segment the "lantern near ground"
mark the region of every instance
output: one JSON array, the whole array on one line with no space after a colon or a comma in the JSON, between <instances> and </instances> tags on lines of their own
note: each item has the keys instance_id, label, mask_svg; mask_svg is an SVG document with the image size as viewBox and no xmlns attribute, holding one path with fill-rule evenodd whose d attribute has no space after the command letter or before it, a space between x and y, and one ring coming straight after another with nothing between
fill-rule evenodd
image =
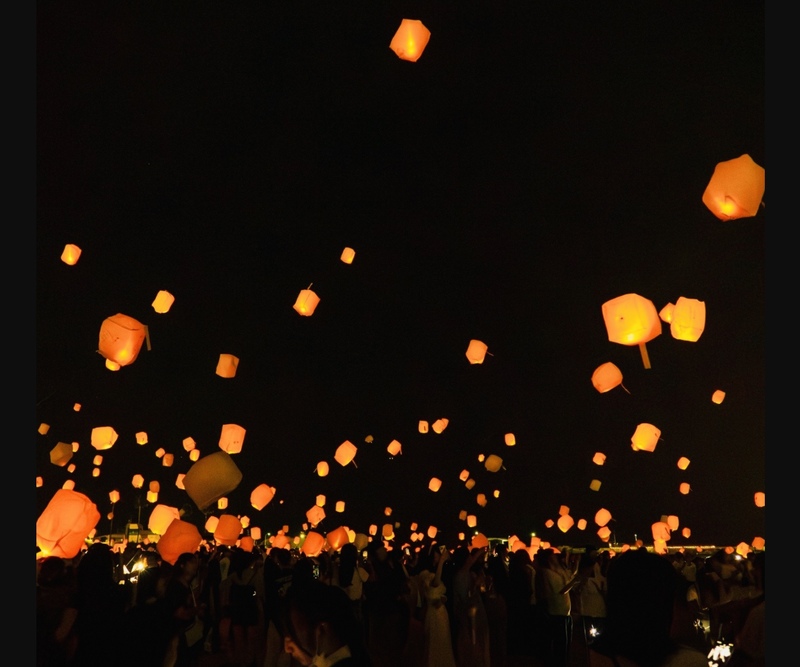
<instances>
[{"instance_id":1,"label":"lantern near ground","mask_svg":"<svg viewBox=\"0 0 800 667\"><path fill-rule=\"evenodd\" d=\"M306 517L310 525L313 527L317 525L325 518L326 514L323 508L315 503L306 513Z\"/></svg>"},{"instance_id":2,"label":"lantern near ground","mask_svg":"<svg viewBox=\"0 0 800 667\"><path fill-rule=\"evenodd\" d=\"M98 352L106 359L122 367L131 364L136 360L147 335L146 326L132 317L119 313L105 319L101 325L98 343Z\"/></svg>"},{"instance_id":3,"label":"lantern near ground","mask_svg":"<svg viewBox=\"0 0 800 667\"><path fill-rule=\"evenodd\" d=\"M355 256L355 250L349 247L345 247L340 257L341 261L346 264L352 264Z\"/></svg>"},{"instance_id":4,"label":"lantern near ground","mask_svg":"<svg viewBox=\"0 0 800 667\"><path fill-rule=\"evenodd\" d=\"M633 451L641 451L654 452L661 435L661 430L651 424L645 423L640 423L637 427L631 439L631 443Z\"/></svg>"},{"instance_id":5,"label":"lantern near ground","mask_svg":"<svg viewBox=\"0 0 800 667\"><path fill-rule=\"evenodd\" d=\"M442 483L440 479L436 477L432 477L429 482L428 486L429 490L434 492L438 492L441 487Z\"/></svg>"},{"instance_id":6,"label":"lantern near ground","mask_svg":"<svg viewBox=\"0 0 800 667\"><path fill-rule=\"evenodd\" d=\"M345 466L351 462L353 462L357 452L357 447L350 441L346 440L336 450L334 458L341 466Z\"/></svg>"},{"instance_id":7,"label":"lantern near ground","mask_svg":"<svg viewBox=\"0 0 800 667\"><path fill-rule=\"evenodd\" d=\"M492 454L487 457L484 462L485 468L490 472L498 472L502 468L503 464L503 459L496 455Z\"/></svg>"},{"instance_id":8,"label":"lantern near ground","mask_svg":"<svg viewBox=\"0 0 800 667\"><path fill-rule=\"evenodd\" d=\"M96 449L100 451L110 449L116 442L118 438L117 432L110 426L94 427L91 432L91 445Z\"/></svg>"},{"instance_id":9,"label":"lantern near ground","mask_svg":"<svg viewBox=\"0 0 800 667\"><path fill-rule=\"evenodd\" d=\"M557 522L558 528L565 534L569 529L573 527L574 523L574 519L568 514L565 514L560 516Z\"/></svg>"},{"instance_id":10,"label":"lantern near ground","mask_svg":"<svg viewBox=\"0 0 800 667\"><path fill-rule=\"evenodd\" d=\"M236 489L241 481L243 476L230 455L222 451L218 451L199 459L189 470L184 478L184 485L188 494L200 510L204 510L222 497Z\"/></svg>"},{"instance_id":11,"label":"lantern near ground","mask_svg":"<svg viewBox=\"0 0 800 667\"><path fill-rule=\"evenodd\" d=\"M269 504L274 497L276 491L275 487L271 487L264 482L253 489L250 496L250 504L256 509L260 511Z\"/></svg>"},{"instance_id":12,"label":"lantern near ground","mask_svg":"<svg viewBox=\"0 0 800 667\"><path fill-rule=\"evenodd\" d=\"M237 454L242 451L243 443L245 437L246 431L242 426L235 424L224 424L221 429L219 444L220 449L230 454Z\"/></svg>"},{"instance_id":13,"label":"lantern near ground","mask_svg":"<svg viewBox=\"0 0 800 667\"><path fill-rule=\"evenodd\" d=\"M229 379L235 377L240 359L238 357L231 354L223 353L219 355L215 373L220 377Z\"/></svg>"},{"instance_id":14,"label":"lantern near ground","mask_svg":"<svg viewBox=\"0 0 800 667\"><path fill-rule=\"evenodd\" d=\"M651 528L652 536L654 541L662 540L665 541L669 541L671 534L671 530L667 522L661 521L652 523Z\"/></svg>"},{"instance_id":15,"label":"lantern near ground","mask_svg":"<svg viewBox=\"0 0 800 667\"><path fill-rule=\"evenodd\" d=\"M334 551L338 551L346 544L350 543L349 535L345 526L341 526L327 534L326 541L329 547Z\"/></svg>"},{"instance_id":16,"label":"lantern near ground","mask_svg":"<svg viewBox=\"0 0 800 667\"><path fill-rule=\"evenodd\" d=\"M485 535L481 533L477 533L472 537L471 544L471 550L476 548L481 549L485 549L489 547L489 540Z\"/></svg>"},{"instance_id":17,"label":"lantern near ground","mask_svg":"<svg viewBox=\"0 0 800 667\"><path fill-rule=\"evenodd\" d=\"M180 519L180 513L177 508L158 503L153 509L148 520L148 530L159 535L163 535L166 531L172 521Z\"/></svg>"},{"instance_id":18,"label":"lantern near ground","mask_svg":"<svg viewBox=\"0 0 800 667\"><path fill-rule=\"evenodd\" d=\"M65 467L69 462L73 455L72 445L68 443L59 442L50 450L50 462L55 465L61 467Z\"/></svg>"},{"instance_id":19,"label":"lantern near ground","mask_svg":"<svg viewBox=\"0 0 800 667\"><path fill-rule=\"evenodd\" d=\"M396 440L392 440L387 447L387 451L390 455L395 456L402 453L402 448L400 442Z\"/></svg>"},{"instance_id":20,"label":"lantern near ground","mask_svg":"<svg viewBox=\"0 0 800 667\"><path fill-rule=\"evenodd\" d=\"M765 492L755 492L754 497L755 505L760 508L765 507Z\"/></svg>"},{"instance_id":21,"label":"lantern near ground","mask_svg":"<svg viewBox=\"0 0 800 667\"><path fill-rule=\"evenodd\" d=\"M78 555L86 539L95 528L101 517L96 505L85 495L70 489L63 488L57 490L36 522L36 544L40 551L39 557L56 556L66 559L71 559Z\"/></svg>"},{"instance_id":22,"label":"lantern near ground","mask_svg":"<svg viewBox=\"0 0 800 667\"><path fill-rule=\"evenodd\" d=\"M403 18L390 43L390 49L402 60L415 62L419 59L428 43L431 33L420 20L410 19Z\"/></svg>"},{"instance_id":23,"label":"lantern near ground","mask_svg":"<svg viewBox=\"0 0 800 667\"><path fill-rule=\"evenodd\" d=\"M316 293L311 290L309 285L309 289L301 290L293 307L296 312L303 316L311 316L319 303L320 299Z\"/></svg>"},{"instance_id":24,"label":"lantern near ground","mask_svg":"<svg viewBox=\"0 0 800 667\"><path fill-rule=\"evenodd\" d=\"M765 188L765 169L754 162L748 154L743 154L737 158L720 162L716 166L702 197L702 201L718 219L726 221L755 216L761 204Z\"/></svg>"},{"instance_id":25,"label":"lantern near ground","mask_svg":"<svg viewBox=\"0 0 800 667\"><path fill-rule=\"evenodd\" d=\"M606 362L596 368L591 377L591 381L596 390L601 393L605 393L622 384L623 376L621 371L616 365L611 362Z\"/></svg>"},{"instance_id":26,"label":"lantern near ground","mask_svg":"<svg viewBox=\"0 0 800 667\"><path fill-rule=\"evenodd\" d=\"M611 530L606 526L602 526L604 527L599 528L597 532L598 537L604 542L608 542L610 538L611 534Z\"/></svg>"},{"instance_id":27,"label":"lantern near ground","mask_svg":"<svg viewBox=\"0 0 800 667\"><path fill-rule=\"evenodd\" d=\"M61 255L61 261L71 266L76 264L81 254L81 248L73 244L66 244Z\"/></svg>"},{"instance_id":28,"label":"lantern near ground","mask_svg":"<svg viewBox=\"0 0 800 667\"><path fill-rule=\"evenodd\" d=\"M607 301L601 307L609 341L628 346L638 345L645 369L651 368L649 357L645 344L661 334L661 321L652 301L634 293L629 293Z\"/></svg>"},{"instance_id":29,"label":"lantern near ground","mask_svg":"<svg viewBox=\"0 0 800 667\"><path fill-rule=\"evenodd\" d=\"M673 338L680 340L695 342L699 339L703 332L705 327L706 311L705 302L692 298L687 298L682 296L676 301L672 316L670 326L670 330Z\"/></svg>"},{"instance_id":30,"label":"lantern near ground","mask_svg":"<svg viewBox=\"0 0 800 667\"><path fill-rule=\"evenodd\" d=\"M245 535L239 539L237 546L244 551L249 553L253 551L255 544L253 537L249 535Z\"/></svg>"},{"instance_id":31,"label":"lantern near ground","mask_svg":"<svg viewBox=\"0 0 800 667\"><path fill-rule=\"evenodd\" d=\"M175 300L174 296L169 292L165 290L160 290L151 304L156 313L163 314L167 313L169 311Z\"/></svg>"},{"instance_id":32,"label":"lantern near ground","mask_svg":"<svg viewBox=\"0 0 800 667\"><path fill-rule=\"evenodd\" d=\"M204 525L205 530L209 533L213 534L214 533L219 522L219 517L211 515L213 516L209 516Z\"/></svg>"},{"instance_id":33,"label":"lantern near ground","mask_svg":"<svg viewBox=\"0 0 800 667\"><path fill-rule=\"evenodd\" d=\"M466 353L466 356L470 364L482 364L488 349L488 346L480 340L472 339L469 343Z\"/></svg>"},{"instance_id":34,"label":"lantern near ground","mask_svg":"<svg viewBox=\"0 0 800 667\"><path fill-rule=\"evenodd\" d=\"M726 394L723 390L715 390L712 395L712 402L716 404L720 404L724 401Z\"/></svg>"},{"instance_id":35,"label":"lantern near ground","mask_svg":"<svg viewBox=\"0 0 800 667\"><path fill-rule=\"evenodd\" d=\"M583 518L582 518L580 519L579 519L576 525L577 529L581 531L585 530L588 524L587 520Z\"/></svg>"},{"instance_id":36,"label":"lantern near ground","mask_svg":"<svg viewBox=\"0 0 800 667\"><path fill-rule=\"evenodd\" d=\"M217 543L228 546L234 546L238 540L242 530L241 522L237 516L229 514L221 514L214 532L214 538Z\"/></svg>"}]
</instances>

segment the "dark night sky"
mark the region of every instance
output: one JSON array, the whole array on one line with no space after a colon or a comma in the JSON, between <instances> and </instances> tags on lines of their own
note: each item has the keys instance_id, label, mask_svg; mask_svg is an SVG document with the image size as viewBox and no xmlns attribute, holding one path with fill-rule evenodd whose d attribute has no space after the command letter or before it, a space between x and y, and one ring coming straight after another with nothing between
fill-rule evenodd
<instances>
[{"instance_id":1,"label":"dark night sky","mask_svg":"<svg viewBox=\"0 0 800 667\"><path fill-rule=\"evenodd\" d=\"M479 530L490 536L537 534L557 544L596 544L594 513L609 508L618 542L646 537L662 515L677 515L693 537L674 536L672 544L736 544L765 534L765 513L752 499L765 488L765 206L753 217L721 223L700 200L716 163L746 154L765 167L765 32L763 3L625 3L389 2L289 3L243 2L37 3L36 424L37 516L68 477L107 514L109 490L121 491L115 522L136 517L133 473L161 481L160 503L187 510L186 518L202 524L203 515L173 482L192 465L181 443L192 436L204 455L217 451L221 425L236 422L247 429L243 451L233 457L244 476L226 511L247 516L266 533L287 524L296 534L319 493L328 497L322 532L344 525L365 533L370 523L437 525L450 539L466 527L458 511L477 514ZM668 325L647 347L653 368L644 370L638 349L609 342L600 310L603 302L634 291L662 307L684 295L707 303L706 329L696 344L672 338ZM114 374L97 352L100 323L119 312L147 324L153 348ZM400 60L387 46L402 18L419 18L431 31L430 43L417 63ZM113 425L120 438L104 455L100 477L92 478L91 429ZM600 395L590 383L593 370L608 360L621 367L624 387ZM629 438L642 421L659 426L663 437L654 453L632 452ZM49 451L59 441L80 443L74 474L49 462ZM586 531L546 529L563 504L591 525ZM322 301L312 317L300 317L291 306L310 282ZM249 506L249 491L264 481L277 489L276 499L260 512ZM220 352L241 358L236 378L223 380L214 373ZM359 446L355 467L335 464L332 454L345 439ZM470 365L464 353L474 337L490 347L484 364ZM150 305L159 289L176 296L169 314L156 314ZM419 434L418 420L450 419L443 434ZM75 267L59 261L65 243L76 243L84 252ZM480 454L503 456L505 469L490 474L477 459ZM174 467L164 468L154 454L158 446L176 455ZM338 260L345 245L357 251L352 266ZM470 492L457 477L464 468L477 480ZM332 464L327 478L313 473L320 459ZM404 454L392 459L385 448L395 438ZM432 475L444 480L438 494L426 489ZM715 388L727 392L721 406L710 402ZM150 444L136 445L135 432L147 431ZM597 450L608 456L602 468L591 463ZM675 466L680 455L692 459L685 473ZM504 445L505 432L515 433L517 446ZM487 507L477 506L476 493L489 496Z\"/></svg>"}]
</instances>

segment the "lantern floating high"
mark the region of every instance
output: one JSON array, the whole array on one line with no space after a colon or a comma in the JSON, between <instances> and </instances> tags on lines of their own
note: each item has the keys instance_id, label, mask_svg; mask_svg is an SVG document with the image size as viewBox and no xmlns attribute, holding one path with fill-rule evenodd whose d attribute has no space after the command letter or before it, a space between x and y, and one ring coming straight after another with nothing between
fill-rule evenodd
<instances>
[{"instance_id":1,"label":"lantern floating high","mask_svg":"<svg viewBox=\"0 0 800 667\"><path fill-rule=\"evenodd\" d=\"M407 61L415 62L419 59L428 43L431 33L423 24L420 20L410 19L404 18L390 43L390 49L395 52L398 58Z\"/></svg>"},{"instance_id":2,"label":"lantern floating high","mask_svg":"<svg viewBox=\"0 0 800 667\"><path fill-rule=\"evenodd\" d=\"M466 353L466 356L470 364L482 364L488 349L488 346L480 340L472 339L469 343Z\"/></svg>"},{"instance_id":3,"label":"lantern floating high","mask_svg":"<svg viewBox=\"0 0 800 667\"><path fill-rule=\"evenodd\" d=\"M399 454L402 454L402 450L401 443L395 439L391 441L387 447L387 451L390 455L395 456Z\"/></svg>"},{"instance_id":4,"label":"lantern floating high","mask_svg":"<svg viewBox=\"0 0 800 667\"><path fill-rule=\"evenodd\" d=\"M325 461L320 461L317 465L315 471L319 477L325 477L329 472L329 464Z\"/></svg>"},{"instance_id":5,"label":"lantern floating high","mask_svg":"<svg viewBox=\"0 0 800 667\"><path fill-rule=\"evenodd\" d=\"M101 325L98 344L98 352L107 360L121 367L131 364L137 359L141 347L148 335L146 326L134 318L123 314L119 313L105 319Z\"/></svg>"},{"instance_id":6,"label":"lantern floating high","mask_svg":"<svg viewBox=\"0 0 800 667\"><path fill-rule=\"evenodd\" d=\"M604 508L599 509L595 516L595 523L600 527L604 526L608 524L612 517L610 511Z\"/></svg>"},{"instance_id":7,"label":"lantern floating high","mask_svg":"<svg viewBox=\"0 0 800 667\"><path fill-rule=\"evenodd\" d=\"M706 310L704 302L697 299L684 297L680 296L675 304L670 324L670 330L673 338L680 340L695 342L700 338L705 328Z\"/></svg>"},{"instance_id":8,"label":"lantern floating high","mask_svg":"<svg viewBox=\"0 0 800 667\"><path fill-rule=\"evenodd\" d=\"M168 312L173 304L175 299L171 293L165 290L160 290L151 305L156 313L163 314Z\"/></svg>"},{"instance_id":9,"label":"lantern floating high","mask_svg":"<svg viewBox=\"0 0 800 667\"><path fill-rule=\"evenodd\" d=\"M158 503L153 509L148 520L148 530L159 535L163 535L166 531L172 521L180 519L180 513L177 508Z\"/></svg>"},{"instance_id":10,"label":"lantern floating high","mask_svg":"<svg viewBox=\"0 0 800 667\"><path fill-rule=\"evenodd\" d=\"M311 285L310 284L308 289L301 290L295 302L293 307L296 312L303 316L311 316L319 303L320 299L316 293L310 289Z\"/></svg>"},{"instance_id":11,"label":"lantern floating high","mask_svg":"<svg viewBox=\"0 0 800 667\"><path fill-rule=\"evenodd\" d=\"M515 446L516 444L516 440L515 435L516 434L508 432L510 433L506 433L504 437L504 441L507 446Z\"/></svg>"},{"instance_id":12,"label":"lantern floating high","mask_svg":"<svg viewBox=\"0 0 800 667\"><path fill-rule=\"evenodd\" d=\"M137 444L142 445L146 445L148 442L148 436L146 432L141 431L136 433L136 440Z\"/></svg>"},{"instance_id":13,"label":"lantern floating high","mask_svg":"<svg viewBox=\"0 0 800 667\"><path fill-rule=\"evenodd\" d=\"M568 514L565 514L560 516L557 522L557 526L561 532L566 533L569 529L573 527L574 523L574 519Z\"/></svg>"},{"instance_id":14,"label":"lantern floating high","mask_svg":"<svg viewBox=\"0 0 800 667\"><path fill-rule=\"evenodd\" d=\"M354 462L354 459L357 452L357 447L350 441L346 440L336 450L334 458L341 466L345 466L351 462Z\"/></svg>"},{"instance_id":15,"label":"lantern floating high","mask_svg":"<svg viewBox=\"0 0 800 667\"><path fill-rule=\"evenodd\" d=\"M76 264L81 254L81 248L73 244L66 244L61 255L61 261L71 266Z\"/></svg>"},{"instance_id":16,"label":"lantern floating high","mask_svg":"<svg viewBox=\"0 0 800 667\"><path fill-rule=\"evenodd\" d=\"M712 402L719 405L723 402L726 396L726 392L719 390L715 390L712 395Z\"/></svg>"},{"instance_id":17,"label":"lantern floating high","mask_svg":"<svg viewBox=\"0 0 800 667\"><path fill-rule=\"evenodd\" d=\"M675 306L673 303L669 303L659 311L659 316L662 321L668 324L671 323L674 310Z\"/></svg>"},{"instance_id":18,"label":"lantern floating high","mask_svg":"<svg viewBox=\"0 0 800 667\"><path fill-rule=\"evenodd\" d=\"M50 462L55 465L61 467L65 467L69 462L73 455L72 445L68 443L59 442L50 450Z\"/></svg>"},{"instance_id":19,"label":"lantern floating high","mask_svg":"<svg viewBox=\"0 0 800 667\"><path fill-rule=\"evenodd\" d=\"M352 264L355 256L355 250L349 247L345 247L340 257L341 261L346 264Z\"/></svg>"},{"instance_id":20,"label":"lantern floating high","mask_svg":"<svg viewBox=\"0 0 800 667\"><path fill-rule=\"evenodd\" d=\"M270 503L274 497L276 491L275 487L271 487L265 483L261 483L251 491L250 500L251 506L260 511Z\"/></svg>"},{"instance_id":21,"label":"lantern floating high","mask_svg":"<svg viewBox=\"0 0 800 667\"><path fill-rule=\"evenodd\" d=\"M590 490L596 492L600 490L602 484L601 480L596 479L592 479L589 486Z\"/></svg>"},{"instance_id":22,"label":"lantern floating high","mask_svg":"<svg viewBox=\"0 0 800 667\"><path fill-rule=\"evenodd\" d=\"M623 376L621 371L616 365L611 362L606 362L596 368L591 377L591 381L596 390L601 393L605 393L620 385L627 393L631 393L622 385Z\"/></svg>"},{"instance_id":23,"label":"lantern floating high","mask_svg":"<svg viewBox=\"0 0 800 667\"><path fill-rule=\"evenodd\" d=\"M438 434L441 434L449 424L449 419L442 418L435 421L432 426L433 431Z\"/></svg>"},{"instance_id":24,"label":"lantern floating high","mask_svg":"<svg viewBox=\"0 0 800 667\"><path fill-rule=\"evenodd\" d=\"M634 293L629 293L607 301L602 306L602 312L608 336L609 341L628 346L638 345L645 369L651 368L649 357L645 344L661 334L661 321L652 301Z\"/></svg>"},{"instance_id":25,"label":"lantern floating high","mask_svg":"<svg viewBox=\"0 0 800 667\"><path fill-rule=\"evenodd\" d=\"M680 457L677 463L677 467L682 470L686 470L690 464L690 459L684 456L683 456L681 457Z\"/></svg>"},{"instance_id":26,"label":"lantern floating high","mask_svg":"<svg viewBox=\"0 0 800 667\"><path fill-rule=\"evenodd\" d=\"M606 459L606 455L601 452L596 452L594 455L592 460L594 464L600 466L604 465Z\"/></svg>"},{"instance_id":27,"label":"lantern floating high","mask_svg":"<svg viewBox=\"0 0 800 667\"><path fill-rule=\"evenodd\" d=\"M580 519L579 519L576 525L577 529L581 531L585 530L588 524L587 520L583 518L582 518Z\"/></svg>"},{"instance_id":28,"label":"lantern floating high","mask_svg":"<svg viewBox=\"0 0 800 667\"><path fill-rule=\"evenodd\" d=\"M502 468L503 464L503 459L496 455L492 454L487 457L484 462L485 467L488 471L493 472L498 472Z\"/></svg>"},{"instance_id":29,"label":"lantern floating high","mask_svg":"<svg viewBox=\"0 0 800 667\"><path fill-rule=\"evenodd\" d=\"M420 433L428 433L429 427L429 426L428 422L424 420L420 420L418 423L418 429Z\"/></svg>"},{"instance_id":30,"label":"lantern floating high","mask_svg":"<svg viewBox=\"0 0 800 667\"><path fill-rule=\"evenodd\" d=\"M240 520L237 516L229 514L221 514L214 531L214 538L217 543L228 546L234 546L238 540L242 530L242 526Z\"/></svg>"},{"instance_id":31,"label":"lantern floating high","mask_svg":"<svg viewBox=\"0 0 800 667\"><path fill-rule=\"evenodd\" d=\"M429 480L428 489L434 492L438 492L441 488L442 482L439 478L433 477Z\"/></svg>"},{"instance_id":32,"label":"lantern floating high","mask_svg":"<svg viewBox=\"0 0 800 667\"><path fill-rule=\"evenodd\" d=\"M688 495L690 491L690 484L686 482L684 482L679 485L679 492L684 495Z\"/></svg>"},{"instance_id":33,"label":"lantern floating high","mask_svg":"<svg viewBox=\"0 0 800 667\"><path fill-rule=\"evenodd\" d=\"M314 527L320 523L325 518L326 514L323 508L315 503L306 513L306 517L310 525Z\"/></svg>"},{"instance_id":34,"label":"lantern floating high","mask_svg":"<svg viewBox=\"0 0 800 667\"><path fill-rule=\"evenodd\" d=\"M637 427L631 439L631 443L633 451L641 451L654 452L661 435L661 430L651 424L645 423L641 423Z\"/></svg>"},{"instance_id":35,"label":"lantern floating high","mask_svg":"<svg viewBox=\"0 0 800 667\"><path fill-rule=\"evenodd\" d=\"M219 448L229 454L237 454L241 452L246 431L242 426L235 424L224 424L222 427L219 442Z\"/></svg>"},{"instance_id":36,"label":"lantern floating high","mask_svg":"<svg viewBox=\"0 0 800 667\"><path fill-rule=\"evenodd\" d=\"M111 448L116 442L118 438L117 432L111 426L93 427L91 434L91 445L98 450L106 450Z\"/></svg>"},{"instance_id":37,"label":"lantern floating high","mask_svg":"<svg viewBox=\"0 0 800 667\"><path fill-rule=\"evenodd\" d=\"M204 510L226 494L232 491L239 485L243 476L230 455L222 451L218 451L199 459L189 470L184 478L184 485L188 494L200 510Z\"/></svg>"},{"instance_id":38,"label":"lantern floating high","mask_svg":"<svg viewBox=\"0 0 800 667\"><path fill-rule=\"evenodd\" d=\"M756 492L754 495L754 500L756 507L762 508L765 507L765 492Z\"/></svg>"},{"instance_id":39,"label":"lantern floating high","mask_svg":"<svg viewBox=\"0 0 800 667\"><path fill-rule=\"evenodd\" d=\"M231 354L224 353L219 355L217 366L215 371L218 376L229 379L235 377L240 359L239 358Z\"/></svg>"},{"instance_id":40,"label":"lantern floating high","mask_svg":"<svg viewBox=\"0 0 800 667\"><path fill-rule=\"evenodd\" d=\"M746 217L753 217L757 214L765 189L765 169L754 162L748 154L743 154L737 158L717 163L710 180L702 196L702 201L719 220L728 221Z\"/></svg>"}]
</instances>

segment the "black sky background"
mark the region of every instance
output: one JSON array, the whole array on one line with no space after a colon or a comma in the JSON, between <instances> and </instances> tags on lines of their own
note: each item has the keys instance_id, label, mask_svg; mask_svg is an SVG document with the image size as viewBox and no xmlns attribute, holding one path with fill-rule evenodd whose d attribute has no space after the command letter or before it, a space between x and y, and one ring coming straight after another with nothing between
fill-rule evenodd
<instances>
[{"instance_id":1,"label":"black sky background","mask_svg":"<svg viewBox=\"0 0 800 667\"><path fill-rule=\"evenodd\" d=\"M592 519L601 506L611 510L617 542L649 537L650 524L671 513L693 531L690 540L674 534L672 544L736 544L765 534L765 510L754 506L753 493L765 490L765 207L753 218L721 223L700 200L716 163L747 153L764 167L764 6L760 3L655 4L471 3L326 3L38 3L37 36L36 445L37 516L68 477L99 506L106 532L109 490L121 491L114 523L136 517L133 473L161 481L160 503L181 508L201 526L205 517L173 482L192 465L180 442L192 436L203 454L216 452L221 425L234 422L247 428L243 452L234 459L244 475L226 511L247 516L266 533L287 524L295 534L319 493L327 497L322 532L344 525L363 533L371 523L437 525L450 540L466 526L457 513L467 509L487 536L539 535L557 544L597 543ZM706 301L707 327L696 344L672 339L668 328L647 346L653 368L644 370L638 350L608 342L601 303L630 291L648 297L658 309L682 296ZM148 325L153 348L114 374L96 351L101 322L120 311ZM432 37L418 63L402 61L387 47L402 18L419 18ZM100 478L92 478L91 428L112 425L120 438L104 455ZM589 381L595 368L608 360L621 367L625 387L600 395ZM654 453L632 452L629 438L641 421L658 425L663 437ZM73 475L49 462L49 451L58 441L81 443ZM544 527L563 505L591 527L566 533ZM298 293L312 283L321 300L313 317L301 317L291 308ZM277 488L276 499L260 512L249 506L249 492L262 481ZM220 352L241 357L236 378L224 380L213 373ZM490 354L482 365L469 365L464 353L472 337L487 343ZM359 446L356 464L341 468L332 457L344 439ZM170 313L157 315L149 305L161 288L176 296ZM70 268L58 259L66 242L82 247L80 262ZM417 422L450 419L443 434L419 434ZM502 455L505 469L489 474L478 455ZM173 468L161 467L156 448L176 454ZM470 492L457 477L466 467L477 482ZM338 260L345 245L357 251L352 266ZM399 439L404 454L391 459L385 445ZM320 459L332 463L328 478L313 473ZM432 475L444 480L438 494L426 489ZM714 389L727 391L721 406L710 402ZM597 450L608 456L602 468L590 461ZM680 455L692 459L685 473L675 466ZM149 445L136 445L135 432L147 431ZM514 432L518 445L505 447L504 433ZM477 492L490 497L485 509L476 505ZM682 481L692 484L688 497L677 492Z\"/></svg>"}]
</instances>

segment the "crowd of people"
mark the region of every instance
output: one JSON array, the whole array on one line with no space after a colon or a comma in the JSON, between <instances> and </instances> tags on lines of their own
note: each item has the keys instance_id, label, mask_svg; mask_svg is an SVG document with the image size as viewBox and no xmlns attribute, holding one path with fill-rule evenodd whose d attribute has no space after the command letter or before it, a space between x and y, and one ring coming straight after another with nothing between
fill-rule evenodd
<instances>
[{"instance_id":1,"label":"crowd of people","mask_svg":"<svg viewBox=\"0 0 800 667\"><path fill-rule=\"evenodd\" d=\"M395 548L374 540L362 552L351 543L311 558L297 549L206 545L166 563L153 545L130 545L120 553L99 542L90 545L72 560L53 556L37 559L37 667L91 667L99 665L150 667L196 667L211 653L227 667L510 667L520 663L548 667L706 667L713 646L724 644L730 648L717 662L741 667L765 664L764 625L764 551L752 552L742 557L723 549L712 554L656 553L641 546L618 554L606 548L513 550L500 540L487 547L431 543L413 548Z\"/></svg>"}]
</instances>

